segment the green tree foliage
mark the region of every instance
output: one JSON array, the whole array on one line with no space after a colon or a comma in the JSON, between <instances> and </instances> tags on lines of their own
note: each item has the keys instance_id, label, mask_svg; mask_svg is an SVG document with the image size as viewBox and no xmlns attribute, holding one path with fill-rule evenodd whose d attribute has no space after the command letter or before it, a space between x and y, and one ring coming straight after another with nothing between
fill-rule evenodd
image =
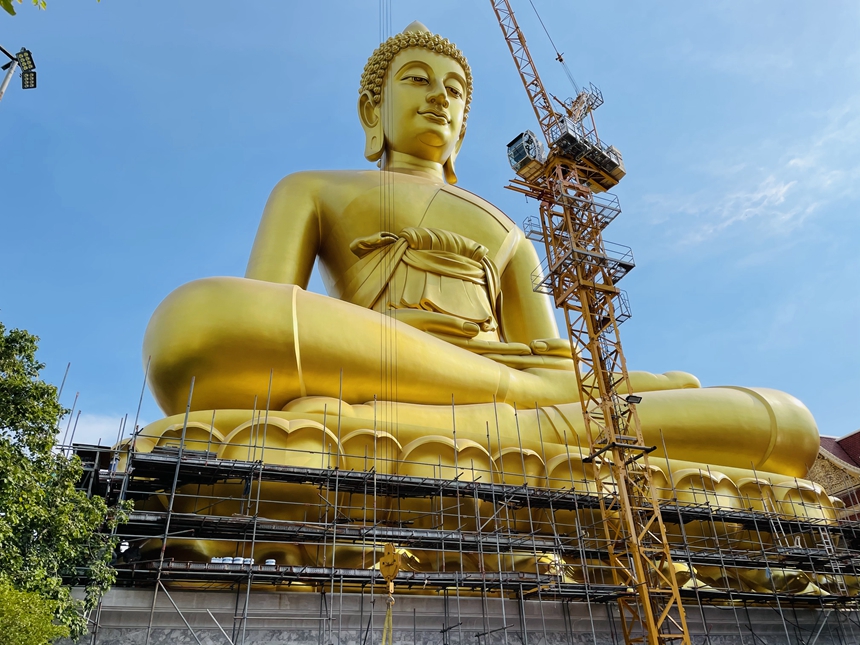
<instances>
[{"instance_id":1,"label":"green tree foliage","mask_svg":"<svg viewBox=\"0 0 860 645\"><path fill-rule=\"evenodd\" d=\"M16 12L14 8L14 0L0 0L0 8L1 8L11 15L16 15ZM33 4L41 9L46 9L46 0L32 0ZM18 4L22 4L22 0L17 0Z\"/></svg>"},{"instance_id":2,"label":"green tree foliage","mask_svg":"<svg viewBox=\"0 0 860 645\"><path fill-rule=\"evenodd\" d=\"M6 588L36 595L53 611L53 621L67 629L72 637L78 637L86 631L86 616L114 581L115 573L110 564L117 540L109 535L110 529L126 519L128 506L110 509L102 498L90 498L74 488L82 474L82 465L76 456L69 457L55 448L55 434L61 418L67 412L58 402L56 388L38 378L44 366L35 359L38 338L22 330L8 330L0 322L0 583ZM83 600L72 598L70 586L63 581L85 580L86 592Z\"/></svg>"},{"instance_id":3,"label":"green tree foliage","mask_svg":"<svg viewBox=\"0 0 860 645\"><path fill-rule=\"evenodd\" d=\"M0 631L3 635L3 645L43 645L70 634L68 627L55 623L56 604L33 592L19 591L7 582L0 581Z\"/></svg>"},{"instance_id":4,"label":"green tree foliage","mask_svg":"<svg viewBox=\"0 0 860 645\"><path fill-rule=\"evenodd\" d=\"M0 0L0 7L9 14L13 16L17 14L13 5L16 0ZM47 8L47 0L32 0L32 4L43 10ZM22 4L23 0L17 0L17 4ZM100 3L100 0L96 1Z\"/></svg>"}]
</instances>

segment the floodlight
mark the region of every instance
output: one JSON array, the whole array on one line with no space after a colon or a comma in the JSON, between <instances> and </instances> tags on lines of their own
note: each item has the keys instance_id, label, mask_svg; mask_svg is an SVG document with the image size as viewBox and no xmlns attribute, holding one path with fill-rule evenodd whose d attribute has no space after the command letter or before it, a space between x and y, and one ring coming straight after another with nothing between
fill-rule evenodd
<instances>
[{"instance_id":1,"label":"floodlight","mask_svg":"<svg viewBox=\"0 0 860 645\"><path fill-rule=\"evenodd\" d=\"M21 68L22 72L27 72L32 71L35 67L31 52L25 48L23 48L17 53L16 57Z\"/></svg>"},{"instance_id":2,"label":"floodlight","mask_svg":"<svg viewBox=\"0 0 860 645\"><path fill-rule=\"evenodd\" d=\"M21 74L22 84L22 89L31 89L36 88L36 71L26 71Z\"/></svg>"},{"instance_id":3,"label":"floodlight","mask_svg":"<svg viewBox=\"0 0 860 645\"><path fill-rule=\"evenodd\" d=\"M629 404L637 404L641 403L642 399L642 397L641 396L633 395L628 395L624 400Z\"/></svg>"}]
</instances>

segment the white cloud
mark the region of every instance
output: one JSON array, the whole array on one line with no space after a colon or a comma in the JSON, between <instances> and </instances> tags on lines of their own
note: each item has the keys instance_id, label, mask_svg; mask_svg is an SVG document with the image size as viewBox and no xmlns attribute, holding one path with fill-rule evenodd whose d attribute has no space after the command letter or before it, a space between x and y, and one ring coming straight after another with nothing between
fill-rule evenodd
<instances>
[{"instance_id":1,"label":"white cloud","mask_svg":"<svg viewBox=\"0 0 860 645\"><path fill-rule=\"evenodd\" d=\"M65 436L68 444L71 440L73 430L74 432L74 443L113 445L117 438L120 426L125 415L117 415L85 413L81 413L79 417L77 411L69 424L68 416L62 421L58 435L58 441L62 441ZM128 418L123 435L128 436L134 418ZM142 427L145 422L139 422Z\"/></svg>"},{"instance_id":2,"label":"white cloud","mask_svg":"<svg viewBox=\"0 0 860 645\"><path fill-rule=\"evenodd\" d=\"M860 94L844 105L810 117L810 121L823 124L802 140L792 139L788 142L771 141L754 149L733 152L732 157L709 165L703 170L712 178L707 187L693 193L649 195L645 199L663 212L658 215L662 220L684 218L686 231L679 238L683 245L695 245L715 238L729 229L743 225L754 227L759 234L776 237L792 232L810 218L827 210L826 206L857 195L860 191ZM696 224L689 224L692 215Z\"/></svg>"},{"instance_id":3,"label":"white cloud","mask_svg":"<svg viewBox=\"0 0 860 645\"><path fill-rule=\"evenodd\" d=\"M761 49L748 48L742 50L724 51L717 53L701 53L696 57L701 64L708 65L718 72L746 76L756 80L769 77L775 73L786 73L795 66L791 51L773 52Z\"/></svg>"},{"instance_id":4,"label":"white cloud","mask_svg":"<svg viewBox=\"0 0 860 645\"><path fill-rule=\"evenodd\" d=\"M711 204L710 212L705 212L704 222L697 228L692 230L683 241L689 243L696 243L704 241L735 224L749 220L762 220L775 231L785 232L799 225L805 217L815 210L817 204L800 205L795 200L786 204L788 194L797 185L797 180L785 180L769 174L758 185L748 189L728 193L717 202Z\"/></svg>"}]
</instances>

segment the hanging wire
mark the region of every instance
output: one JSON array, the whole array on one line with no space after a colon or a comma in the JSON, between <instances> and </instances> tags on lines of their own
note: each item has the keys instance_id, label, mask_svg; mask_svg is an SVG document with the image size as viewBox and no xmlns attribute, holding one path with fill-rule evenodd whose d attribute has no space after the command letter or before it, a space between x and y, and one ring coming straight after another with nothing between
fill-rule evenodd
<instances>
[{"instance_id":1,"label":"hanging wire","mask_svg":"<svg viewBox=\"0 0 860 645\"><path fill-rule=\"evenodd\" d=\"M528 0L550 42L556 54L556 58L561 64L577 96L580 92L579 87L574 78L563 57L563 54L559 51L551 37L548 30L532 0Z\"/></svg>"},{"instance_id":2,"label":"hanging wire","mask_svg":"<svg viewBox=\"0 0 860 645\"><path fill-rule=\"evenodd\" d=\"M399 411L397 407L399 378L398 373L398 328L394 310L388 307L388 303L393 300L392 294L397 293L397 278L393 258L387 254L384 261L385 270L380 272L379 285L382 305L379 309L383 319L380 331L380 374L379 393L375 406L380 421L378 429L389 432L399 439L398 422ZM379 231L398 233L396 210L395 179L387 168L387 151L384 151L380 166L379 219ZM393 13L391 0L379 0L379 14L380 42L384 42L393 34ZM391 443L385 440L382 454L374 454L375 458L380 457L387 460L395 457ZM390 132L394 116L391 110L382 111L383 129ZM382 92L384 102L391 83L391 77L388 73L384 80Z\"/></svg>"}]
</instances>

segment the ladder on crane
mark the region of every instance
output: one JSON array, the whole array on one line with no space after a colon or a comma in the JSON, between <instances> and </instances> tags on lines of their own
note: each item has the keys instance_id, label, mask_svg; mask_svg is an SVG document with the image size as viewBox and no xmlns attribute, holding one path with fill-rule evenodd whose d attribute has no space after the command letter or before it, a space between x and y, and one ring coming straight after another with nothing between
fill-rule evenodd
<instances>
[{"instance_id":1,"label":"ladder on crane","mask_svg":"<svg viewBox=\"0 0 860 645\"><path fill-rule=\"evenodd\" d=\"M490 0L548 147L531 131L524 132L508 144L508 158L518 177L507 187L534 199L540 204L540 222L531 217L525 231L530 238L544 242L547 266L535 276L534 289L553 295L556 307L563 311L572 348L589 449L587 457L600 490L602 521L615 582L630 591L617 599L625 642L658 645L673 642L691 643L648 456L656 447L646 445L635 406L642 398L632 394L618 327L629 315L626 297L615 283L635 266L630 251L615 254L602 237L603 230L620 212L616 198L597 194L613 188L626 173L619 150L600 142L592 112L604 101L601 92L592 85L578 92L577 98L560 101L545 89L508 0Z\"/></svg>"}]
</instances>

